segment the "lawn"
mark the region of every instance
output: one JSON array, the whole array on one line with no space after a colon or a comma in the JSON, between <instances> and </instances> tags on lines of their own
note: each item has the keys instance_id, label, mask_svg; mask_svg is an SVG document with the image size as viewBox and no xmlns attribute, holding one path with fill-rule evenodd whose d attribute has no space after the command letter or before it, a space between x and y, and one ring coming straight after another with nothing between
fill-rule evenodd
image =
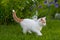
<instances>
[{"instance_id":1,"label":"lawn","mask_svg":"<svg viewBox=\"0 0 60 40\"><path fill-rule=\"evenodd\" d=\"M28 32L25 36L22 32L22 28L18 25L20 24L12 25L14 24L8 25L0 25L0 40L60 40L60 20L47 20L47 26L43 28L41 32L42 32L43 35L42 36L38 36L34 33L30 34Z\"/></svg>"}]
</instances>

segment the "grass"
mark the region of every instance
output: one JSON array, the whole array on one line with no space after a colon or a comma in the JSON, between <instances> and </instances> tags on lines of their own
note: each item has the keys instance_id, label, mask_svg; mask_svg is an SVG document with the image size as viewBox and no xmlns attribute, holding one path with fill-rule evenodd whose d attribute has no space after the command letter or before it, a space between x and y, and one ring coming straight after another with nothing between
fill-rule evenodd
<instances>
[{"instance_id":1,"label":"grass","mask_svg":"<svg viewBox=\"0 0 60 40\"><path fill-rule=\"evenodd\" d=\"M42 32L43 35L42 36L38 36L34 33L30 34L28 32L25 36L22 32L22 28L18 25L20 24L16 25L0 25L0 40L60 40L60 20L48 20L47 22L47 26L43 28L41 32Z\"/></svg>"}]
</instances>

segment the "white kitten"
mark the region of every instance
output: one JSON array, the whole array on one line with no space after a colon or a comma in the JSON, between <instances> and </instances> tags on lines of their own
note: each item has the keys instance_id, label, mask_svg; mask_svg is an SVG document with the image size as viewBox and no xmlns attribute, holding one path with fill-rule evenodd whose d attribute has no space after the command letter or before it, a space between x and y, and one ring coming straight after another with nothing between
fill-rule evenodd
<instances>
[{"instance_id":1,"label":"white kitten","mask_svg":"<svg viewBox=\"0 0 60 40\"><path fill-rule=\"evenodd\" d=\"M23 33L26 34L27 32L32 33L30 32L35 32L36 34L41 36L43 34L39 31L41 31L43 25L44 27L46 24L46 20L45 19L46 17L41 18L35 21L36 20L30 19L21 19L16 16L16 13L13 9L13 17L16 22L20 23L20 24L23 29Z\"/></svg>"}]
</instances>

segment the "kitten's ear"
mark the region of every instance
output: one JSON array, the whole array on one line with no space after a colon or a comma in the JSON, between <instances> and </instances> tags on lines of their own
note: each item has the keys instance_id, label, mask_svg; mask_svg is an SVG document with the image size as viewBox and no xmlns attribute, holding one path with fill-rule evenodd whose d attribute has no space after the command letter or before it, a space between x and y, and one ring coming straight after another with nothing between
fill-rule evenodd
<instances>
[{"instance_id":1,"label":"kitten's ear","mask_svg":"<svg viewBox=\"0 0 60 40\"><path fill-rule=\"evenodd\" d=\"M42 17L41 20L42 21L43 21Z\"/></svg>"},{"instance_id":2,"label":"kitten's ear","mask_svg":"<svg viewBox=\"0 0 60 40\"><path fill-rule=\"evenodd\" d=\"M45 19L46 19L46 17L42 17Z\"/></svg>"}]
</instances>

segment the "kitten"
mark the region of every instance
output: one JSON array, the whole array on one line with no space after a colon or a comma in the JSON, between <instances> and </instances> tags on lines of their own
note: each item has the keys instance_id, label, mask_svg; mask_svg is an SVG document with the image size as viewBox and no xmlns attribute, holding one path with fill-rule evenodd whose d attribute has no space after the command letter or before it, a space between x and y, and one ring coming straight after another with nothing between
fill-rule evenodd
<instances>
[{"instance_id":1,"label":"kitten","mask_svg":"<svg viewBox=\"0 0 60 40\"><path fill-rule=\"evenodd\" d=\"M20 24L23 29L23 33L26 34L28 31L30 33L35 32L36 34L41 36L43 34L39 31L41 31L43 26L46 26L46 18L45 20L46 17L39 18L39 19L35 21L36 20L30 19L21 19L16 16L16 13L14 9L13 12L13 17L16 22Z\"/></svg>"}]
</instances>

